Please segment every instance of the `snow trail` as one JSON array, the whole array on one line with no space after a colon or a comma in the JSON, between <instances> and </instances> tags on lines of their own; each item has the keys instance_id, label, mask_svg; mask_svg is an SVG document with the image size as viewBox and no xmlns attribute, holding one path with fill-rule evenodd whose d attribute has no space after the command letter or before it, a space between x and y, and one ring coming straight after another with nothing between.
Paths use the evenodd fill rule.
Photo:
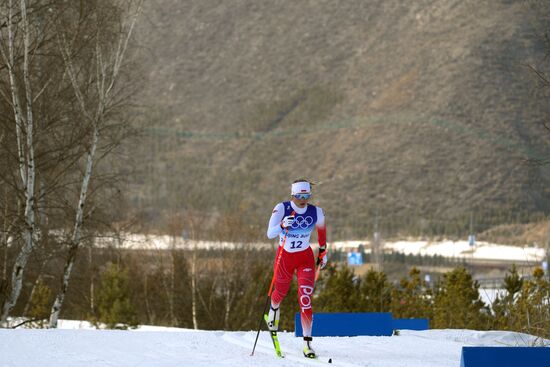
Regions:
<instances>
[{"instance_id":1,"label":"snow trail","mask_svg":"<svg viewBox=\"0 0 550 367\"><path fill-rule=\"evenodd\" d=\"M267 331L261 333L255 356L250 356L256 332L199 331L182 329L144 327L138 331L62 329L49 330L29 329L0 329L0 367L28 366L84 367L107 366L117 367L126 366L168 367L253 366L272 367L329 365L327 359L332 358L333 366L356 367L393 367L398 366L421 367L459 367L461 348L466 345L502 346L529 345L536 339L531 336L514 332L458 330L401 331L400 336L384 337L314 337L314 346L321 360L308 360L301 356L302 339L294 337L294 333L280 332L279 337L286 358L282 359L276 357ZM70 328L75 325L64 324Z\"/></svg>"}]
</instances>

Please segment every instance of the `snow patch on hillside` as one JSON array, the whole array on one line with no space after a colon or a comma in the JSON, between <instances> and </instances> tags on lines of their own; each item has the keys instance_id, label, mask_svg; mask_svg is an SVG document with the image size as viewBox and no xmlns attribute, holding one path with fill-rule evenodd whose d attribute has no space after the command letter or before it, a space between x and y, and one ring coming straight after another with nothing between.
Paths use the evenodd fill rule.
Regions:
<instances>
[{"instance_id":1,"label":"snow patch on hillside","mask_svg":"<svg viewBox=\"0 0 550 367\"><path fill-rule=\"evenodd\" d=\"M545 257L545 251L543 248L531 247L525 247L502 245L479 241L476 242L475 246L470 246L468 241L456 241L447 240L443 241L405 241L385 242L383 245L384 250L403 253L409 255L419 255L432 256L437 255L449 258L460 258L480 260L497 260L506 261L533 262L537 263L542 261ZM337 248L346 249L358 247L361 244L369 244L368 242L352 241L343 241L332 244Z\"/></svg>"},{"instance_id":2,"label":"snow patch on hillside","mask_svg":"<svg viewBox=\"0 0 550 367\"><path fill-rule=\"evenodd\" d=\"M401 241L384 242L383 250L415 255L419 254L431 256L436 255L451 258L460 258L482 260L493 260L527 262L539 263L546 257L544 248L511 246L490 243L481 241L477 241L475 246L470 246L468 241L457 241L445 240L441 241L415 240L405 240ZM146 250L166 250L174 248L181 249L223 249L230 250L243 247L250 248L275 248L275 243L262 242L249 244L242 244L229 242L211 241L197 241L184 239L180 236L131 234L126 234L116 240L109 237L96 239L95 245L99 247L106 247L113 246L127 249ZM366 247L365 252L370 252L370 241L351 240L349 241L337 241L329 244L329 248L333 248L346 250L355 249L362 245Z\"/></svg>"}]
</instances>

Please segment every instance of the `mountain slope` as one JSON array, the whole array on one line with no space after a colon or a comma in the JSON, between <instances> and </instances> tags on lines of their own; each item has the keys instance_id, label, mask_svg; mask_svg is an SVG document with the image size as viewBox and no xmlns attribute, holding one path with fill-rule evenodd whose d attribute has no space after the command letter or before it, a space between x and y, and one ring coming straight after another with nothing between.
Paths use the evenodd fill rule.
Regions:
<instances>
[{"instance_id":1,"label":"mountain slope","mask_svg":"<svg viewBox=\"0 0 550 367\"><path fill-rule=\"evenodd\" d=\"M525 64L541 65L545 51L539 33L550 16L550 10L512 1L425 1L410 3L398 1L301 2L203 1L165 1L148 1L138 38L147 51L142 56L146 85L140 97L147 109L143 119L148 137L135 154L141 165L131 190L136 207L151 210L156 218L160 207L205 210L211 212L241 211L248 214L252 225L264 226L271 206L287 196L289 182L302 175L320 182L316 202L327 210L334 236L365 235L373 230L375 216L386 233L465 233L473 210L480 230L497 223L531 219L534 213L550 214L550 168L526 166L524 159L550 156L549 138L539 124L549 116L548 92L540 88Z\"/></svg>"}]
</instances>

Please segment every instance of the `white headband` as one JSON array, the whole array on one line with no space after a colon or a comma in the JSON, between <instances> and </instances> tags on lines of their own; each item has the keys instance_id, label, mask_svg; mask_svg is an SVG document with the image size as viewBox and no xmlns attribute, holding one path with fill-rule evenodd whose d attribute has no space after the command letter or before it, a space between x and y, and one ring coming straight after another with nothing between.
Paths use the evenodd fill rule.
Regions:
<instances>
[{"instance_id":1,"label":"white headband","mask_svg":"<svg viewBox=\"0 0 550 367\"><path fill-rule=\"evenodd\" d=\"M291 189L291 195L297 195L295 194L305 193L310 194L311 192L311 187L309 182L297 182L292 184Z\"/></svg>"}]
</instances>

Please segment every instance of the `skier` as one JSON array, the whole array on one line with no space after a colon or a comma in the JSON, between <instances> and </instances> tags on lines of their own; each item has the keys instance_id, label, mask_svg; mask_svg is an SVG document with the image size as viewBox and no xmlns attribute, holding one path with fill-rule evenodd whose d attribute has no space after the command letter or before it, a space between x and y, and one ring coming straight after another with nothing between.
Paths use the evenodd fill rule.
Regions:
<instances>
[{"instance_id":1,"label":"skier","mask_svg":"<svg viewBox=\"0 0 550 367\"><path fill-rule=\"evenodd\" d=\"M279 236L279 246L284 245L280 259L276 272L275 287L271 297L271 305L267 319L268 329L277 332L280 314L279 306L289 290L294 273L296 272L298 284L298 294L304 343L303 354L309 358L316 358L315 352L312 348L312 295L314 290L315 276L315 264L319 265L322 270L326 265L327 261L325 217L322 209L307 203L311 197L311 183L305 179L299 179L291 184L291 200L279 203L275 206L270 219L267 232L267 238L272 239ZM310 236L315 226L317 228L319 249L316 262L310 243Z\"/></svg>"}]
</instances>

